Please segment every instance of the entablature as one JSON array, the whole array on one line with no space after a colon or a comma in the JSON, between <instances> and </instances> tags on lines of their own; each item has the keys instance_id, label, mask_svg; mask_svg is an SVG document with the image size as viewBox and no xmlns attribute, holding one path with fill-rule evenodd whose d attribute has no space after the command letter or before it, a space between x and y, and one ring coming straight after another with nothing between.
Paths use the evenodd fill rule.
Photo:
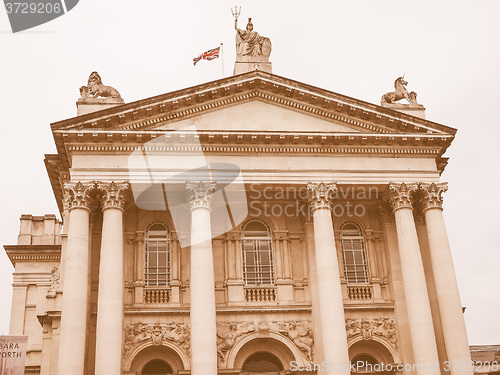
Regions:
<instances>
[{"instance_id":1,"label":"entablature","mask_svg":"<svg viewBox=\"0 0 500 375\"><path fill-rule=\"evenodd\" d=\"M61 245L4 245L4 248L13 266L15 266L17 262L38 262L42 261L51 262L60 262L61 250Z\"/></svg>"}]
</instances>

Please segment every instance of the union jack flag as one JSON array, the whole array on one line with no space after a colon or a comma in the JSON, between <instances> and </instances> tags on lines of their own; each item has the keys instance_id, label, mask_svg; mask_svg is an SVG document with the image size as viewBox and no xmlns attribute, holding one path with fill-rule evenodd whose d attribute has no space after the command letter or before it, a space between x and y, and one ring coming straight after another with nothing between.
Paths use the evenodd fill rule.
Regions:
<instances>
[{"instance_id":1,"label":"union jack flag","mask_svg":"<svg viewBox=\"0 0 500 375\"><path fill-rule=\"evenodd\" d=\"M194 65L202 59L205 60L212 60L218 58L219 58L220 49L220 45L219 47L207 51L201 54L197 57L193 58Z\"/></svg>"}]
</instances>

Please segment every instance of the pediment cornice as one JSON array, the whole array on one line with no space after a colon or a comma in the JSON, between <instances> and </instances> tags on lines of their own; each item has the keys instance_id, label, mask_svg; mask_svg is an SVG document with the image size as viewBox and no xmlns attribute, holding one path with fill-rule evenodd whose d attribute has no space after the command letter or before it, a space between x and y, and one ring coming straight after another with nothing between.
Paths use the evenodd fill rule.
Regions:
<instances>
[{"instance_id":1,"label":"pediment cornice","mask_svg":"<svg viewBox=\"0 0 500 375\"><path fill-rule=\"evenodd\" d=\"M455 135L455 129L393 110L295 81L267 73L257 71L230 77L185 89L61 121L51 124L54 132L89 129L112 130L142 130L151 131L162 125L253 100L258 100L350 127L354 130L372 133L381 133L426 134Z\"/></svg>"}]
</instances>

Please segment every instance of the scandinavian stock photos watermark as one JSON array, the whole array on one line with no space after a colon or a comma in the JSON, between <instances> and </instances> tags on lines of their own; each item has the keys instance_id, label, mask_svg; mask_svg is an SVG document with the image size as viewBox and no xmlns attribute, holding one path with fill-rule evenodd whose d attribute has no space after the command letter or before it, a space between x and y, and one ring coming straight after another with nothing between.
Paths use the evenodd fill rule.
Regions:
<instances>
[{"instance_id":1,"label":"scandinavian stock photos watermark","mask_svg":"<svg viewBox=\"0 0 500 375\"><path fill-rule=\"evenodd\" d=\"M417 363L372 363L364 361L352 361L348 363L335 363L328 361L324 361L320 363L313 363L303 364L293 361L290 364L291 371L335 371L339 372L341 371L355 373L378 373L395 372L399 373L404 372L421 372L423 371L439 373L441 368L445 371L452 371L456 372L465 371L469 372L478 367L485 369L485 373L500 371L500 364L495 361L474 361L445 361L441 364L437 362L427 364Z\"/></svg>"},{"instance_id":2,"label":"scandinavian stock photos watermark","mask_svg":"<svg viewBox=\"0 0 500 375\"><path fill-rule=\"evenodd\" d=\"M223 157L212 154L206 155L200 142L200 135L195 126L189 126L156 137L133 151L128 159L129 178L135 202L139 209L161 211L169 210L177 233L188 233L191 225L191 201L208 196L211 213L211 224L212 238L222 234L236 227L248 218L284 217L304 217L310 219L312 216L305 184L293 186L245 181L242 171L237 163L238 158L233 158L234 163L221 162ZM336 203L332 205L332 213L334 217L363 217L367 209L362 201L378 199L378 189L373 187L367 188L339 187L332 195ZM179 239L182 247L190 245L190 239L182 235ZM252 155L246 155L240 163L247 165L251 162Z\"/></svg>"},{"instance_id":3,"label":"scandinavian stock photos watermark","mask_svg":"<svg viewBox=\"0 0 500 375\"><path fill-rule=\"evenodd\" d=\"M71 10L78 4L79 0L20 0L16 1L8 0L4 0L5 7L13 33L33 28L53 20L63 15Z\"/></svg>"}]
</instances>

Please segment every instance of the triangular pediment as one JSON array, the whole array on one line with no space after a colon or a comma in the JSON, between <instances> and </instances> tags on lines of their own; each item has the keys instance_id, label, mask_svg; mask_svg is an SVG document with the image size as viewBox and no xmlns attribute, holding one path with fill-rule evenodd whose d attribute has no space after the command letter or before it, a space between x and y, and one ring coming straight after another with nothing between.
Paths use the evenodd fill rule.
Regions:
<instances>
[{"instance_id":1,"label":"triangular pediment","mask_svg":"<svg viewBox=\"0 0 500 375\"><path fill-rule=\"evenodd\" d=\"M333 121L328 121L319 117L313 116L258 100L253 100L226 107L214 111L206 112L173 122L168 122L155 126L150 129L155 131L162 130L179 130L184 128L193 126L199 131L237 131L245 132L249 131L260 132L322 132L345 133L355 133L360 132L360 129L353 126L349 126Z\"/></svg>"},{"instance_id":2,"label":"triangular pediment","mask_svg":"<svg viewBox=\"0 0 500 375\"><path fill-rule=\"evenodd\" d=\"M162 95L114 107L52 124L53 131L103 130L108 131L143 131L174 130L193 124L207 130L228 130L269 132L284 131L379 134L421 134L454 135L455 129L451 128L393 110L351 98L312 86L263 72L255 71Z\"/></svg>"}]
</instances>

